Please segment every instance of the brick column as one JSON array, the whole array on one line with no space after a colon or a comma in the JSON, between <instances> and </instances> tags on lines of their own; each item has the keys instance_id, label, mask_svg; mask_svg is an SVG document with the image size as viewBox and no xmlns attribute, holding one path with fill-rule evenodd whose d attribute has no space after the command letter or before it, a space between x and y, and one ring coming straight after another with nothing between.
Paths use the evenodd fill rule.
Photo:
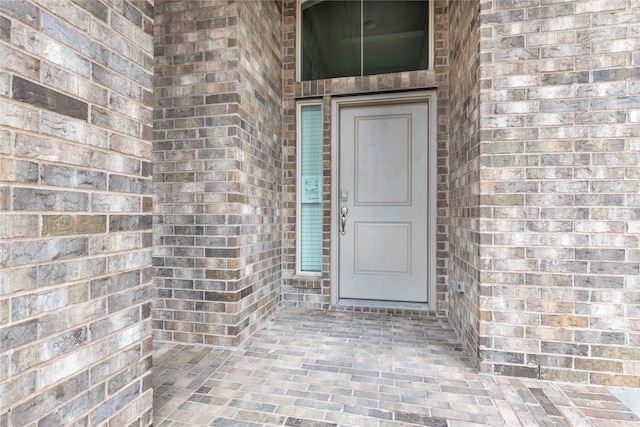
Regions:
<instances>
[{"instance_id":1,"label":"brick column","mask_svg":"<svg viewBox=\"0 0 640 427\"><path fill-rule=\"evenodd\" d=\"M153 5L144 2L2 0L0 4L0 206L0 426L63 425L148 425L152 424L150 286L152 279L151 256L151 130Z\"/></svg>"},{"instance_id":2,"label":"brick column","mask_svg":"<svg viewBox=\"0 0 640 427\"><path fill-rule=\"evenodd\" d=\"M281 108L281 13L278 2L247 2L205 1L197 3L186 1L160 1L156 6L156 37L155 184L157 199L155 234L156 294L155 316L156 339L210 344L237 345L279 304L281 282L281 222L280 215L281 149L280 144Z\"/></svg>"}]
</instances>

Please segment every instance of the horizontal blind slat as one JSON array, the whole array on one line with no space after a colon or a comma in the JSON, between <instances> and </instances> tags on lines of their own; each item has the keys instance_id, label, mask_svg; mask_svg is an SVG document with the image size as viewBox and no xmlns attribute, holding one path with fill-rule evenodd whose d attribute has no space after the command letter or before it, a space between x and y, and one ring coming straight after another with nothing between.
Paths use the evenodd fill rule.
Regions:
<instances>
[{"instance_id":1,"label":"horizontal blind slat","mask_svg":"<svg viewBox=\"0 0 640 427\"><path fill-rule=\"evenodd\" d=\"M301 182L298 186L298 197L301 198L299 241L300 247L300 255L299 264L301 272L320 272L322 265L322 146L322 110L321 105L303 105L300 110L300 146L299 158L300 176L311 182L317 182L319 186L317 195L304 194L301 192L313 190L302 186Z\"/></svg>"}]
</instances>

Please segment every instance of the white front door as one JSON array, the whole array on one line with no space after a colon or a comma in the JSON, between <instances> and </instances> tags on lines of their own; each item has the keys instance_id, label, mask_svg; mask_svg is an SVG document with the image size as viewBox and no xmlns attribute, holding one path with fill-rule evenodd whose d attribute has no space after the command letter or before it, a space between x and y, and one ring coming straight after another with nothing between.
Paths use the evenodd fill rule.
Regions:
<instances>
[{"instance_id":1,"label":"white front door","mask_svg":"<svg viewBox=\"0 0 640 427\"><path fill-rule=\"evenodd\" d=\"M339 298L411 302L427 302L429 269L428 255L429 179L429 104L425 102L379 105L344 106L339 109L338 141L339 147L338 217L339 265Z\"/></svg>"}]
</instances>

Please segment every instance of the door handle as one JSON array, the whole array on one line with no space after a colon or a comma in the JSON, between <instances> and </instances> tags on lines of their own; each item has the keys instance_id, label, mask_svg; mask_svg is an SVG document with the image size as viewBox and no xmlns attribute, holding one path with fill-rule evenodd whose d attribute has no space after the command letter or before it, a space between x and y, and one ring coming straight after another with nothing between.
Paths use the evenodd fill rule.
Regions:
<instances>
[{"instance_id":1,"label":"door handle","mask_svg":"<svg viewBox=\"0 0 640 427\"><path fill-rule=\"evenodd\" d=\"M346 234L346 217L348 212L348 208L345 206L344 205L341 209L341 234L344 235Z\"/></svg>"}]
</instances>

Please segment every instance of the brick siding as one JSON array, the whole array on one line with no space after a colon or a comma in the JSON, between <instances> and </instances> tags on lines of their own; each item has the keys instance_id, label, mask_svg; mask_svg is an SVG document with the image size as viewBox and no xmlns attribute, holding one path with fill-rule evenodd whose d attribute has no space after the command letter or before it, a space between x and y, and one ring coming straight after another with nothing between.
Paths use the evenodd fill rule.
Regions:
<instances>
[{"instance_id":1,"label":"brick siding","mask_svg":"<svg viewBox=\"0 0 640 427\"><path fill-rule=\"evenodd\" d=\"M0 426L67 425L109 425L146 426L152 423L150 287L152 279L151 256L151 204L152 46L153 6L150 2L50 1L0 0L0 223Z\"/></svg>"},{"instance_id":2,"label":"brick siding","mask_svg":"<svg viewBox=\"0 0 640 427\"><path fill-rule=\"evenodd\" d=\"M640 291L639 194L638 146L640 99L640 36L640 3L626 0L567 1L556 3L529 0L505 1L480 1L480 177L479 254L481 269L479 344L482 369L507 375L540 376L546 379L616 385L640 386Z\"/></svg>"},{"instance_id":3,"label":"brick siding","mask_svg":"<svg viewBox=\"0 0 640 427\"><path fill-rule=\"evenodd\" d=\"M449 83L451 95L450 135L449 139L450 193L450 232L448 236L450 255L449 295L450 301L449 317L476 360L478 360L480 309L480 301L481 291L479 281L483 266L478 255L481 244L479 240L480 232L477 219L481 211L479 204L480 144L480 123L479 104L480 96L479 73L479 2L455 1L450 3L449 18L449 27L459 29L449 32L450 56ZM455 292L454 281L462 281L464 285L464 293Z\"/></svg>"},{"instance_id":4,"label":"brick siding","mask_svg":"<svg viewBox=\"0 0 640 427\"><path fill-rule=\"evenodd\" d=\"M157 1L155 47L156 51L155 88L156 97L154 142L156 207L154 224L156 280L154 315L156 339L218 345L238 345L279 305L281 278L281 101L281 55L282 19L279 3L271 1L258 2L192 1Z\"/></svg>"}]
</instances>

